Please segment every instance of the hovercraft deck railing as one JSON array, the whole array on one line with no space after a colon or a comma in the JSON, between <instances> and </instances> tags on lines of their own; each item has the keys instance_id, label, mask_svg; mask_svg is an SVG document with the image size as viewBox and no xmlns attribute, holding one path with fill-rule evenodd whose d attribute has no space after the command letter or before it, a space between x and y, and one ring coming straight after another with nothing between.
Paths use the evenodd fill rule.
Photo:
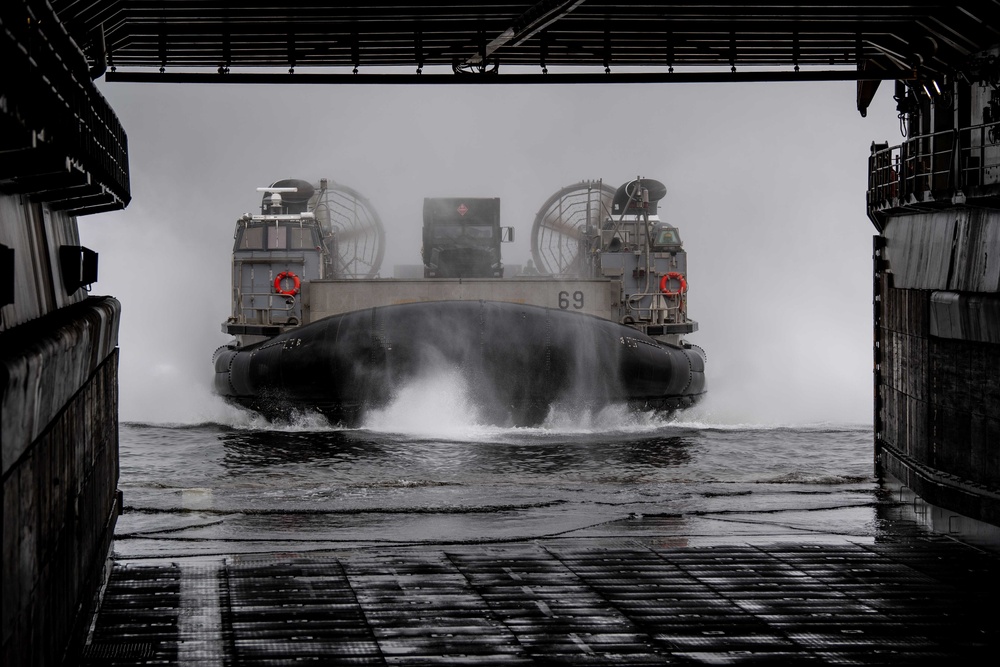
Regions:
<instances>
[{"instance_id":1,"label":"hovercraft deck railing","mask_svg":"<svg viewBox=\"0 0 1000 667\"><path fill-rule=\"evenodd\" d=\"M626 309L626 315L638 322L646 324L675 324L681 322L681 302L666 297L656 292L640 292L629 296L625 301ZM646 306L637 305L642 299L647 297L651 298L650 305Z\"/></svg>"},{"instance_id":2,"label":"hovercraft deck railing","mask_svg":"<svg viewBox=\"0 0 1000 667\"><path fill-rule=\"evenodd\" d=\"M881 215L896 209L932 210L963 203L971 199L1000 198L1000 124L991 123L915 136L896 146L873 144L869 164L867 203L869 217L879 226Z\"/></svg>"},{"instance_id":3,"label":"hovercraft deck railing","mask_svg":"<svg viewBox=\"0 0 1000 667\"><path fill-rule=\"evenodd\" d=\"M293 296L269 292L240 292L237 297L240 316L239 320L241 324L286 325L297 323L289 321L296 318L292 317L295 311L296 300Z\"/></svg>"}]
</instances>

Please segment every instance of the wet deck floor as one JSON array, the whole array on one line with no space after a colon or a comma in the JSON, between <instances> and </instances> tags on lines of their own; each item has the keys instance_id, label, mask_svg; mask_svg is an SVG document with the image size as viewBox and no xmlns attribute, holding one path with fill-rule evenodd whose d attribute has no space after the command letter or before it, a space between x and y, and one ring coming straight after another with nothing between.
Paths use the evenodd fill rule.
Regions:
<instances>
[{"instance_id":1,"label":"wet deck floor","mask_svg":"<svg viewBox=\"0 0 1000 667\"><path fill-rule=\"evenodd\" d=\"M578 540L509 545L406 548L387 550L184 559L172 562L117 562L83 659L83 665L490 664L946 664L991 664L1000 643L1000 556L943 537L925 534L883 542L822 541L789 543L682 546Z\"/></svg>"}]
</instances>

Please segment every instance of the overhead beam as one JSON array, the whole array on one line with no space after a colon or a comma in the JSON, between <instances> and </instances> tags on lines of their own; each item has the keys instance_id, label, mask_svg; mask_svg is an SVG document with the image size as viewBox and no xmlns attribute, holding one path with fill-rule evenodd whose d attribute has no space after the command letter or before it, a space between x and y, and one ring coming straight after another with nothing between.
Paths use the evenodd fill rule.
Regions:
<instances>
[{"instance_id":1,"label":"overhead beam","mask_svg":"<svg viewBox=\"0 0 1000 667\"><path fill-rule=\"evenodd\" d=\"M488 74L403 74L267 73L233 73L223 74L204 72L108 72L105 76L108 82L146 83L277 84L417 85L540 84L614 84L669 83L778 82L912 80L917 76L913 70L901 69L881 70L831 70L704 72L610 73Z\"/></svg>"},{"instance_id":2,"label":"overhead beam","mask_svg":"<svg viewBox=\"0 0 1000 667\"><path fill-rule=\"evenodd\" d=\"M677 2L649 0L640 3L599 0L499 0L488 3L427 3L416 0L377 0L367 3L278 3L256 0L240 3L197 0L50 0L79 44L89 43L103 22L110 68L149 69L228 68L241 73L249 68L288 69L293 59L297 68L411 67L434 72L436 65L471 73L515 66L544 66L557 72L564 66L601 67L612 52L615 68L669 65L679 69L710 67L759 67L832 69L870 59L888 68L921 67L921 73L938 75L962 67L967 58L996 44L1000 28L991 18L1000 4L997 0L942 2L938 0L889 0L885 2L811 2L743 3L712 0Z\"/></svg>"},{"instance_id":3,"label":"overhead beam","mask_svg":"<svg viewBox=\"0 0 1000 667\"><path fill-rule=\"evenodd\" d=\"M516 46L529 39L537 33L571 12L586 0L577 0L561 1L555 0L546 0L536 4L521 16L500 35L487 44L483 52L474 54L465 60L465 65L478 65L489 59L496 51L509 43Z\"/></svg>"}]
</instances>

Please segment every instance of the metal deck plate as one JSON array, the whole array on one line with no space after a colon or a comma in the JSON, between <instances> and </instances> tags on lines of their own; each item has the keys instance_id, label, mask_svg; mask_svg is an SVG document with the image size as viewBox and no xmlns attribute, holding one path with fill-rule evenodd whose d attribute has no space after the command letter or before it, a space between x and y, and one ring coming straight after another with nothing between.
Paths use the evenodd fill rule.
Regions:
<instances>
[{"instance_id":1,"label":"metal deck plate","mask_svg":"<svg viewBox=\"0 0 1000 667\"><path fill-rule=\"evenodd\" d=\"M899 544L815 544L657 549L590 547L576 543L353 552L326 557L235 557L168 564L116 564L82 663L87 666L154 664L243 665L320 664L384 665L467 664L722 664L767 663L910 664L958 659L972 665L988 658L1000 644L1000 617L994 604L1000 588L1000 557L947 540L930 538Z\"/></svg>"}]
</instances>

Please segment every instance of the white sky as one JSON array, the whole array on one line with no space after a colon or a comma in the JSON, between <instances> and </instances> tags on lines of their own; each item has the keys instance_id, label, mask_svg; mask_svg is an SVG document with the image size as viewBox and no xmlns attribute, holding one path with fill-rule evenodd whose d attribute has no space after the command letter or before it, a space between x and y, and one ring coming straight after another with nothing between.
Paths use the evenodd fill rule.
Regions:
<instances>
[{"instance_id":1,"label":"white sky","mask_svg":"<svg viewBox=\"0 0 1000 667\"><path fill-rule=\"evenodd\" d=\"M120 333L122 421L197 422L229 419L220 401L211 395L211 352L228 340L219 327L230 312L230 266L234 220L260 205L256 188L282 178L329 179L353 187L371 200L389 231L383 275L391 275L393 264L419 264L422 201L425 196L501 197L502 224L516 227L518 242L504 247L506 263L517 264L529 258L531 224L538 209L559 187L600 177L615 187L637 175L661 180L669 187L659 214L679 227L689 255L689 313L702 328L689 339L707 350L710 396L697 418L721 423L871 423L871 238L875 231L865 214L866 163L871 140L901 143L890 84L883 84L865 120L856 112L854 83L523 86L236 86L101 83L128 132L133 201L125 211L80 218L82 243L100 252L100 280L93 293L118 296L125 309Z\"/></svg>"}]
</instances>

